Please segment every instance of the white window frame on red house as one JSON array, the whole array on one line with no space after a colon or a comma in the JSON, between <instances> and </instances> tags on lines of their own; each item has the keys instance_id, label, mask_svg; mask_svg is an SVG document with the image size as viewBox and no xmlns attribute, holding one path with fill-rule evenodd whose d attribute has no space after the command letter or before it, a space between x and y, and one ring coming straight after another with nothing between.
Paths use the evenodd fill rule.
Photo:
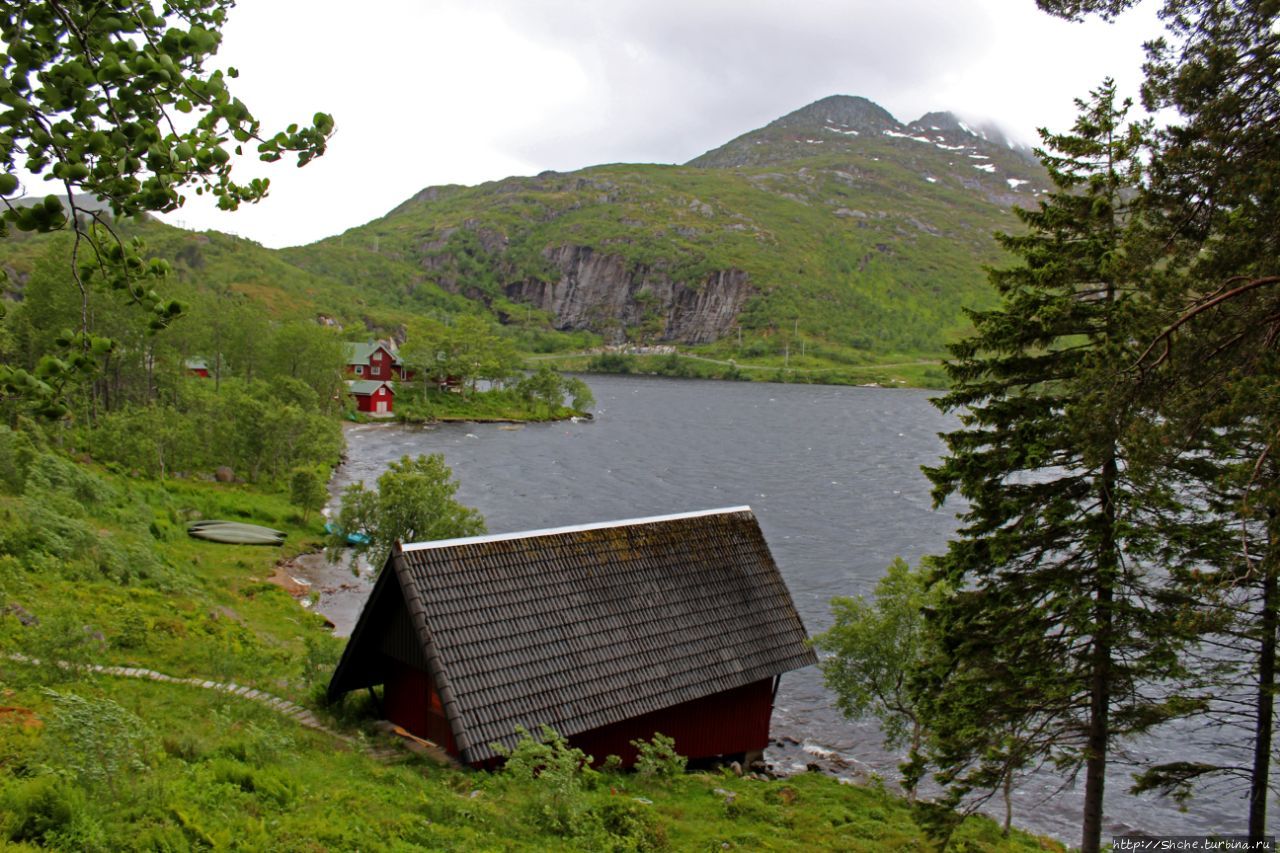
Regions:
<instances>
[{"instance_id":1,"label":"white window frame on red house","mask_svg":"<svg viewBox=\"0 0 1280 853\"><path fill-rule=\"evenodd\" d=\"M358 364L354 366L354 371L356 375L363 375L363 365Z\"/></svg>"}]
</instances>

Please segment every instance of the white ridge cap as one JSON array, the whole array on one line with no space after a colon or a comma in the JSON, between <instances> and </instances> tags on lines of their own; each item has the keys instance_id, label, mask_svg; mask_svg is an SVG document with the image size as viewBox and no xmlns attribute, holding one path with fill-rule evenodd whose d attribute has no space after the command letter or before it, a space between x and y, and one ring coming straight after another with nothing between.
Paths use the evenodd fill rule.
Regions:
<instances>
[{"instance_id":1,"label":"white ridge cap","mask_svg":"<svg viewBox=\"0 0 1280 853\"><path fill-rule=\"evenodd\" d=\"M398 543L402 552L407 552L440 548L468 544L476 544L604 529L667 521L741 512L752 512L749 505L736 506L664 515L567 526L562 527L496 534L492 534L413 543Z\"/></svg>"}]
</instances>

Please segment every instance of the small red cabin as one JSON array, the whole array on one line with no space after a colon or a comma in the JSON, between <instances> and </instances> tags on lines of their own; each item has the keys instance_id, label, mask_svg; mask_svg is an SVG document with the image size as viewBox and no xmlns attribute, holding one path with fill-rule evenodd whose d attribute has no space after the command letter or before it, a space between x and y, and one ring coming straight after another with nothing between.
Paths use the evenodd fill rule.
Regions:
<instances>
[{"instance_id":1,"label":"small red cabin","mask_svg":"<svg viewBox=\"0 0 1280 853\"><path fill-rule=\"evenodd\" d=\"M371 380L355 380L347 383L349 393L356 399L357 411L374 414L393 414L394 389L390 382Z\"/></svg>"},{"instance_id":2,"label":"small red cabin","mask_svg":"<svg viewBox=\"0 0 1280 853\"><path fill-rule=\"evenodd\" d=\"M767 746L774 693L780 673L816 663L801 621L750 508L736 508L531 532L399 545L380 574L329 686L329 696L381 684L387 718L419 736L432 740L463 763L483 767L499 757L494 745L512 746L518 726L534 733L547 724L598 760L617 754L629 766L637 757L631 742L661 733L674 738L677 751L691 759L747 755Z\"/></svg>"},{"instance_id":3,"label":"small red cabin","mask_svg":"<svg viewBox=\"0 0 1280 853\"><path fill-rule=\"evenodd\" d=\"M188 375L206 378L210 377L210 371L207 363L204 359L192 358L184 361L184 367Z\"/></svg>"}]
</instances>

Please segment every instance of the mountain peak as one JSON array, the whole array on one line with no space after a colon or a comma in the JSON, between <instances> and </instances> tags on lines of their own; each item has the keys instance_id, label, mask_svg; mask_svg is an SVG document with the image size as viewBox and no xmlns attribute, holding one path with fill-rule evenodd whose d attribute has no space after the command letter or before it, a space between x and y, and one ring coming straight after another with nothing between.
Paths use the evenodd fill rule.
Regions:
<instances>
[{"instance_id":1,"label":"mountain peak","mask_svg":"<svg viewBox=\"0 0 1280 853\"><path fill-rule=\"evenodd\" d=\"M859 96L835 95L823 98L771 122L769 127L784 128L802 126L830 126L846 130L875 131L901 128L900 123L886 110L874 102Z\"/></svg>"},{"instance_id":2,"label":"mountain peak","mask_svg":"<svg viewBox=\"0 0 1280 853\"><path fill-rule=\"evenodd\" d=\"M990 121L969 124L950 111L928 112L908 126L917 133L943 133L948 139L955 141L961 137L970 137L980 139L994 146L1010 149L1025 158L1034 162L1035 158L1030 147L1012 139L996 124Z\"/></svg>"},{"instance_id":3,"label":"mountain peak","mask_svg":"<svg viewBox=\"0 0 1280 853\"><path fill-rule=\"evenodd\" d=\"M976 135L960 118L950 111L934 111L925 114L910 124L913 129L957 132L968 133L972 135Z\"/></svg>"}]
</instances>

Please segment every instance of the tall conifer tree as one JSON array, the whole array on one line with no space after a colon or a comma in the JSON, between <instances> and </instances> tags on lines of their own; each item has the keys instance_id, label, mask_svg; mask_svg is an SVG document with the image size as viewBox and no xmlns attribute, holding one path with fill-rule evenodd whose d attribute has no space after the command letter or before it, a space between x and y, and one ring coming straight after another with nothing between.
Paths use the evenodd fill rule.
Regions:
<instances>
[{"instance_id":1,"label":"tall conifer tree","mask_svg":"<svg viewBox=\"0 0 1280 853\"><path fill-rule=\"evenodd\" d=\"M1166 389L1158 404L1167 445L1184 449L1184 459L1210 464L1197 489L1206 508L1216 508L1232 533L1225 548L1211 536L1201 538L1202 549L1217 552L1202 589L1228 623L1204 637L1211 678L1199 685L1207 704L1202 730L1249 726L1252 753L1248 761L1181 762L1157 768L1141 780L1142 785L1188 790L1192 781L1224 776L1248 779L1248 827L1254 840L1264 836L1273 747L1280 606L1280 262L1280 22L1278 0L1165 0L1162 13L1168 36L1150 42L1143 94L1147 108L1175 111L1178 118L1160 132L1151 162L1150 209L1160 211L1163 243L1174 251L1167 264L1181 286L1164 295L1177 316L1144 362ZM1047 11L1073 20L1094 13L1108 19L1133 4L1135 0L1036 0Z\"/></svg>"},{"instance_id":2,"label":"tall conifer tree","mask_svg":"<svg viewBox=\"0 0 1280 853\"><path fill-rule=\"evenodd\" d=\"M1107 762L1113 743L1162 719L1161 698L1143 687L1175 670L1179 636L1162 601L1164 577L1146 571L1151 562L1171 558L1158 532L1164 514L1176 517L1171 495L1134 481L1126 459L1126 438L1142 420L1141 399L1125 371L1135 360L1133 297L1150 267L1132 236L1129 203L1142 176L1138 156L1145 128L1125 123L1126 110L1109 79L1085 103L1070 135L1044 135L1042 158L1058 189L1035 210L1019 211L1028 233L999 239L1021 262L991 274L1003 302L993 311L972 313L975 333L954 347L948 369L953 389L938 406L959 413L963 427L944 436L949 452L939 466L927 470L938 504L957 493L968 501L962 527L938 564L937 575L956 591L934 614L944 649L919 682L933 739L930 758L957 798L974 788L1001 784L1019 764L1046 760L1085 777L1081 848L1088 853L1100 848Z\"/></svg>"}]
</instances>

